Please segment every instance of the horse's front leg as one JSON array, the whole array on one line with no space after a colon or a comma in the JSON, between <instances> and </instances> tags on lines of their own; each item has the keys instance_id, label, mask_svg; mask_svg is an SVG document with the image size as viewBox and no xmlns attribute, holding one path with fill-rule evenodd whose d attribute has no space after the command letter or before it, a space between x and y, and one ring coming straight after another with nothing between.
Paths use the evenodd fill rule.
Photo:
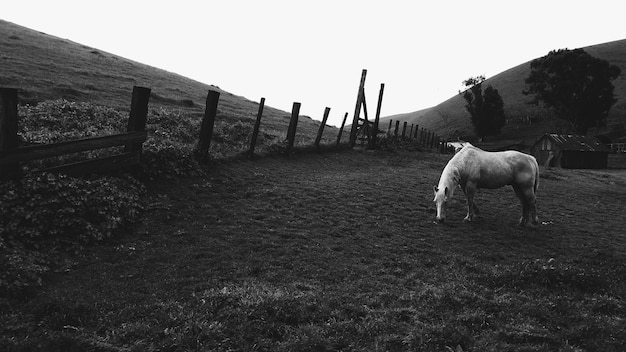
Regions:
<instances>
[{"instance_id":1,"label":"horse's front leg","mask_svg":"<svg viewBox=\"0 0 626 352\"><path fill-rule=\"evenodd\" d=\"M468 182L463 189L467 199L467 203L468 211L466 216L463 221L472 221L474 217L475 214L478 213L478 209L475 204L474 201L474 196L476 191L476 187L473 183Z\"/></svg>"}]
</instances>

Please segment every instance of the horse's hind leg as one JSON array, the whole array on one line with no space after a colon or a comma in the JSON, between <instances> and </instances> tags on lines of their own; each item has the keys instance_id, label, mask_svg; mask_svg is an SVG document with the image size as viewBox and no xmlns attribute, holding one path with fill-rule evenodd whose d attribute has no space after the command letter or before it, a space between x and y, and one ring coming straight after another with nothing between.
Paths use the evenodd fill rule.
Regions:
<instances>
[{"instance_id":1,"label":"horse's hind leg","mask_svg":"<svg viewBox=\"0 0 626 352\"><path fill-rule=\"evenodd\" d=\"M531 187L524 192L526 197L526 199L528 206L528 219L532 224L534 226L538 225L539 222L538 219L536 207L536 196L532 187Z\"/></svg>"},{"instance_id":2,"label":"horse's hind leg","mask_svg":"<svg viewBox=\"0 0 626 352\"><path fill-rule=\"evenodd\" d=\"M464 192L467 198L468 213L464 219L464 221L472 221L474 217L474 215L478 213L478 209L475 204L474 201L474 196L476 191L476 187L472 184L468 183L463 189Z\"/></svg>"},{"instance_id":3,"label":"horse's hind leg","mask_svg":"<svg viewBox=\"0 0 626 352\"><path fill-rule=\"evenodd\" d=\"M522 215L519 221L519 225L522 226L526 225L528 221L529 215L530 210L529 207L525 193L521 188L520 186L514 185L513 188L517 197L518 197L522 206Z\"/></svg>"},{"instance_id":4,"label":"horse's hind leg","mask_svg":"<svg viewBox=\"0 0 626 352\"><path fill-rule=\"evenodd\" d=\"M519 224L523 226L528 224L530 222L534 226L538 224L538 219L536 209L536 197L534 191L532 187L528 187L524 189L518 186L513 187L522 205L522 217L520 220Z\"/></svg>"}]
</instances>

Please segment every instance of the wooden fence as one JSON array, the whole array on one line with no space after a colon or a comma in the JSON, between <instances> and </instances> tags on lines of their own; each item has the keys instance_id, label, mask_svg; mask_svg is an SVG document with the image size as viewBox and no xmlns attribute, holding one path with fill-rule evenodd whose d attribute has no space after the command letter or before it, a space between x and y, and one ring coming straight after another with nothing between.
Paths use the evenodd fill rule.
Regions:
<instances>
[{"instance_id":1,"label":"wooden fence","mask_svg":"<svg viewBox=\"0 0 626 352\"><path fill-rule=\"evenodd\" d=\"M397 141L413 141L426 148L432 149L436 149L443 153L447 153L446 143L435 133L418 125L414 124L409 125L406 121L402 122L402 129L400 126L401 121L397 120L389 120L389 124L387 128L387 137Z\"/></svg>"},{"instance_id":2,"label":"wooden fence","mask_svg":"<svg viewBox=\"0 0 626 352\"><path fill-rule=\"evenodd\" d=\"M115 155L80 161L42 169L38 171L61 172L76 176L137 165L140 163L143 142L147 139L146 124L149 98L152 91L148 88L135 86L132 93L131 108L126 133L81 139L57 143L26 146L19 146L18 135L17 90L10 88L0 88L0 179L18 178L22 173L21 163L36 160L91 150L124 145L124 151ZM363 85L364 85L366 70L363 70L357 98L357 104L348 142L350 147L354 147L359 133L367 142L367 147L374 150L379 132L379 120L384 87L381 83L376 115L374 123L369 123ZM208 160L212 136L221 92L209 90L206 101L205 112L201 123L198 143L194 153L197 160ZM407 123L404 121L401 138L398 131L400 121L396 121L394 133L391 135L392 120L386 134L396 139L415 140L422 145L431 149L441 144L440 138L431 132L412 124L407 136ZM294 102L285 142L287 155L291 155L293 151L301 103ZM261 98L248 152L248 157L253 158L265 103L265 98ZM315 148L319 150L324 128L331 109L326 107L314 144ZM348 113L345 114L336 139L336 146L340 144ZM360 118L361 108L365 114L365 118Z\"/></svg>"},{"instance_id":3,"label":"wooden fence","mask_svg":"<svg viewBox=\"0 0 626 352\"><path fill-rule=\"evenodd\" d=\"M43 169L39 171L60 172L72 175L82 175L93 172L100 172L139 164L142 150L142 145L148 136L145 129L150 93L150 89L143 87L133 87L131 106L126 133L90 138L86 138L56 143L25 146L19 146L18 136L17 89L9 88L0 88L0 179L6 179L18 177L22 174L22 162L42 159L91 150L119 146L124 146L123 152L114 155L65 164Z\"/></svg>"}]
</instances>

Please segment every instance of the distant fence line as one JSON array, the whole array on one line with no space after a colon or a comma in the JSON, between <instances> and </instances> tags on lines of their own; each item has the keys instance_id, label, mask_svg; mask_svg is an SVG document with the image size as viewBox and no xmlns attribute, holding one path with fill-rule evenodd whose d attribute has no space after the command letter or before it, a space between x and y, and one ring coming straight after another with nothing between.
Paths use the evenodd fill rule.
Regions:
<instances>
[{"instance_id":1,"label":"distant fence line","mask_svg":"<svg viewBox=\"0 0 626 352\"><path fill-rule=\"evenodd\" d=\"M95 158L42 169L38 171L61 172L76 176L134 166L140 164L143 142L147 139L146 124L149 100L151 92L150 88L134 86L132 91L131 108L126 132L113 135L86 138L56 143L26 146L19 146L18 133L18 109L17 88L0 88L0 180L22 176L22 162L42 159L91 150L124 145L123 152L110 156ZM368 119L363 85L366 71L364 69L358 94L355 115L349 137L349 147L354 148L360 134L362 144L367 143L367 148L375 149L379 131L379 121L384 85L381 84L375 120L372 124ZM194 153L198 160L208 160L219 101L220 91L209 90L206 101L205 110L200 128L198 143ZM390 120L386 136L395 140L414 140L422 146L433 149L437 147L442 151L440 138L435 133L412 124L407 136L407 123L404 121L401 137L398 130L400 121L396 121L394 133L391 134L392 121ZM294 102L285 142L287 155L291 155L293 151L301 103ZM247 154L251 159L254 155L266 98L261 98ZM322 137L331 108L326 107L314 144L315 149L319 150ZM334 145L339 146L348 115L346 111ZM361 107L365 114L365 118L360 118Z\"/></svg>"}]
</instances>

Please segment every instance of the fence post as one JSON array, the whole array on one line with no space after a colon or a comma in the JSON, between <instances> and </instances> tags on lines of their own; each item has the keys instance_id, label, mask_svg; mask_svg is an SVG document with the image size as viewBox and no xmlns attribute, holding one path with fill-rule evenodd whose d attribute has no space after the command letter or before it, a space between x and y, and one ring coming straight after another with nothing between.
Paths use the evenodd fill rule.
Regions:
<instances>
[{"instance_id":1,"label":"fence post","mask_svg":"<svg viewBox=\"0 0 626 352\"><path fill-rule=\"evenodd\" d=\"M322 136L328 117L330 111L330 107L326 107L324 113L322 121L319 128L317 136L315 142L315 148L318 149Z\"/></svg>"},{"instance_id":2,"label":"fence post","mask_svg":"<svg viewBox=\"0 0 626 352\"><path fill-rule=\"evenodd\" d=\"M340 141L345 124L346 121L348 116L348 112L346 112L343 119L341 126L338 133L336 144L338 146L340 143Z\"/></svg>"},{"instance_id":3,"label":"fence post","mask_svg":"<svg viewBox=\"0 0 626 352\"><path fill-rule=\"evenodd\" d=\"M394 134L394 138L398 139L399 125L400 121L398 119L395 124Z\"/></svg>"},{"instance_id":4,"label":"fence post","mask_svg":"<svg viewBox=\"0 0 626 352\"><path fill-rule=\"evenodd\" d=\"M367 71L367 70L363 68L360 82L355 109L352 126L351 127L350 137L349 141L349 145L352 149L355 146L357 137L358 120L360 115L361 108L363 95L364 91L364 87Z\"/></svg>"},{"instance_id":5,"label":"fence post","mask_svg":"<svg viewBox=\"0 0 626 352\"><path fill-rule=\"evenodd\" d=\"M387 136L390 136L391 135L392 121L394 121L390 119L389 121L389 125L387 131Z\"/></svg>"},{"instance_id":6,"label":"fence post","mask_svg":"<svg viewBox=\"0 0 626 352\"><path fill-rule=\"evenodd\" d=\"M207 160L214 127L220 93L217 91L209 90L207 96L204 116L201 124L199 141L196 153L196 157L201 160Z\"/></svg>"},{"instance_id":7,"label":"fence post","mask_svg":"<svg viewBox=\"0 0 626 352\"><path fill-rule=\"evenodd\" d=\"M375 149L376 147L377 137L379 129L380 114L381 112L382 101L384 90L384 83L381 83L379 92L379 96L378 100L377 107L374 124L372 131L371 145L371 149Z\"/></svg>"},{"instance_id":8,"label":"fence post","mask_svg":"<svg viewBox=\"0 0 626 352\"><path fill-rule=\"evenodd\" d=\"M252 134L250 147L248 157L253 159L255 146L256 144L259 131L261 120L264 107L265 99L263 96L260 101L257 116L253 130L253 134Z\"/></svg>"},{"instance_id":9,"label":"fence post","mask_svg":"<svg viewBox=\"0 0 626 352\"><path fill-rule=\"evenodd\" d=\"M131 102L131 108L128 121L127 132L144 131L147 119L149 98L150 98L151 89L146 87L134 86L133 88ZM142 149L142 142L136 142L125 145L125 152L137 152L141 153Z\"/></svg>"},{"instance_id":10,"label":"fence post","mask_svg":"<svg viewBox=\"0 0 626 352\"><path fill-rule=\"evenodd\" d=\"M404 121L403 123L402 134L402 140L404 140L406 136L407 122L408 121Z\"/></svg>"},{"instance_id":11,"label":"fence post","mask_svg":"<svg viewBox=\"0 0 626 352\"><path fill-rule=\"evenodd\" d=\"M287 134L287 150L288 154L291 154L292 149L294 145L296 130L299 114L301 103L297 102L294 102L292 108L292 112Z\"/></svg>"},{"instance_id":12,"label":"fence post","mask_svg":"<svg viewBox=\"0 0 626 352\"><path fill-rule=\"evenodd\" d=\"M411 126L410 131L408 137L409 135L409 140L411 140L413 135L414 124L411 124Z\"/></svg>"},{"instance_id":13,"label":"fence post","mask_svg":"<svg viewBox=\"0 0 626 352\"><path fill-rule=\"evenodd\" d=\"M11 88L0 88L0 155L17 149L18 145L18 137L17 133L18 125L18 113L17 108L18 100L17 89ZM5 165L0 165L0 179L4 180L13 177L19 176L21 172L19 163L9 163Z\"/></svg>"},{"instance_id":14,"label":"fence post","mask_svg":"<svg viewBox=\"0 0 626 352\"><path fill-rule=\"evenodd\" d=\"M419 125L416 125L414 130L414 134L413 138L416 139L417 139L418 135L418 133Z\"/></svg>"}]
</instances>

